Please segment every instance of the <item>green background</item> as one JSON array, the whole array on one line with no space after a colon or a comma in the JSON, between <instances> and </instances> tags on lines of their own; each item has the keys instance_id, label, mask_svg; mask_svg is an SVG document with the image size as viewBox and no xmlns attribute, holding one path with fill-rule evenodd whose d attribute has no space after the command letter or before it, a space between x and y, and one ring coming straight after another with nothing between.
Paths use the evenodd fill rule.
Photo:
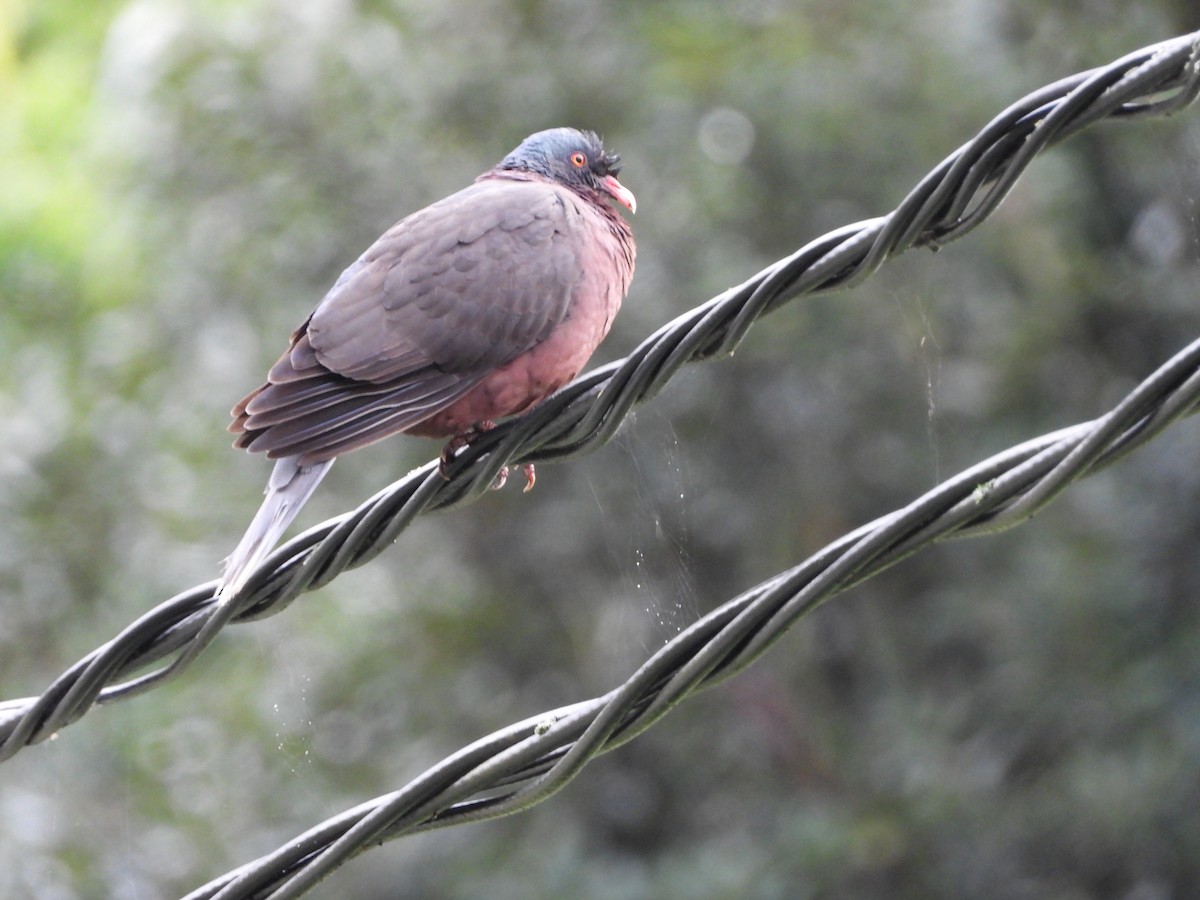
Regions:
<instances>
[{"instance_id":1,"label":"green background","mask_svg":"<svg viewBox=\"0 0 1200 900\"><path fill-rule=\"evenodd\" d=\"M1197 26L1191 4L1164 2L676 3L8 0L0 6L0 698L29 696L163 598L214 576L256 507L269 465L228 448L227 408L256 383L342 268L397 218L465 184L531 132L562 123L597 129L625 159L624 183L638 195L638 268L631 295L597 361L620 357L656 327L829 229L889 211L928 170L1012 101L1044 84ZM1198 332L1200 107L1170 119L1096 126L1039 159L990 222L940 253L910 252L856 289L794 303L756 327L732 358L686 369L600 452L542 470L532 495L511 486L465 509L423 518L379 559L264 621L229 629L181 681L90 715L0 767L0 896L153 898L177 895L266 852L328 816L401 785L459 746L514 720L608 690L698 615L980 459L1039 433L1097 416ZM1004 535L934 547L819 610L741 677L686 704L636 742L596 762L562 794L524 816L393 842L350 863L314 897L1107 897L1149 900L1200 895L1200 476L1197 422L1185 422L1116 467L1075 487L1034 521ZM436 443L400 437L340 461L299 520L305 527L351 507L437 453Z\"/></svg>"}]
</instances>

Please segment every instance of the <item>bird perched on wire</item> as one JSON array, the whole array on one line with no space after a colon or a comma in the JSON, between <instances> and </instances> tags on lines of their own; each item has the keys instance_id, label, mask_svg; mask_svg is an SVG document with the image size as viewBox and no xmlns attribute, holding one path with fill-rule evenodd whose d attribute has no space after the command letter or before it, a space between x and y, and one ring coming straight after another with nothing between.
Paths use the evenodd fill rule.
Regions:
<instances>
[{"instance_id":1,"label":"bird perched on wire","mask_svg":"<svg viewBox=\"0 0 1200 900\"><path fill-rule=\"evenodd\" d=\"M606 152L595 133L558 127L532 135L468 187L400 220L348 267L305 322L292 334L289 349L269 371L266 382L233 407L235 446L276 459L263 504L226 565L218 599L228 599L269 552L339 455L399 432L449 440L441 455L442 473L453 454L500 418L524 412L576 376L607 333L632 280L636 247L630 228L609 200L635 211L635 196L618 181L619 156ZM527 490L533 485L533 466L527 466Z\"/></svg>"}]
</instances>

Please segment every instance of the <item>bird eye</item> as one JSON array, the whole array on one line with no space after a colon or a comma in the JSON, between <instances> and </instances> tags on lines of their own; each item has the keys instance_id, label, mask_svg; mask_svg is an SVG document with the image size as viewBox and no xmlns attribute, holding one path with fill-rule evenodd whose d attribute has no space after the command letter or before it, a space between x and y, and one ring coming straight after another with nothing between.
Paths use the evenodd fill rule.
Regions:
<instances>
[{"instance_id":1,"label":"bird eye","mask_svg":"<svg viewBox=\"0 0 1200 900\"><path fill-rule=\"evenodd\" d=\"M587 164L587 157L581 152L576 151L571 154L569 158L572 165L577 168L584 168Z\"/></svg>"}]
</instances>

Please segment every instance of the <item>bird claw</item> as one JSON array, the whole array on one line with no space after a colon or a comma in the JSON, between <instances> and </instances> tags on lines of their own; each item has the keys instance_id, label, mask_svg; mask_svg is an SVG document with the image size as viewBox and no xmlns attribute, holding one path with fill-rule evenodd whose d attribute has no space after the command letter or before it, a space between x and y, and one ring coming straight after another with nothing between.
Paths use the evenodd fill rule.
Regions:
<instances>
[{"instance_id":1,"label":"bird claw","mask_svg":"<svg viewBox=\"0 0 1200 900\"><path fill-rule=\"evenodd\" d=\"M528 463L521 466L527 482L522 492L527 493L533 489L536 481L536 473L534 463ZM495 491L502 489L505 485L510 473L510 467L506 465L499 470L495 479L489 489Z\"/></svg>"},{"instance_id":2,"label":"bird claw","mask_svg":"<svg viewBox=\"0 0 1200 900\"><path fill-rule=\"evenodd\" d=\"M445 444L439 456L438 472L443 480L450 480L448 469L458 452L482 434L495 428L495 423L488 419L479 423L463 434L455 436ZM521 466L527 479L523 492L527 493L533 489L536 481L535 467L533 463L528 463ZM501 468L489 489L500 490L506 485L510 470L507 465Z\"/></svg>"},{"instance_id":3,"label":"bird claw","mask_svg":"<svg viewBox=\"0 0 1200 900\"><path fill-rule=\"evenodd\" d=\"M465 438L455 437L444 446L439 456L438 473L443 480L449 481L450 477L448 471L448 467L453 460L458 450L467 444Z\"/></svg>"},{"instance_id":4,"label":"bird claw","mask_svg":"<svg viewBox=\"0 0 1200 900\"><path fill-rule=\"evenodd\" d=\"M446 443L439 456L438 472L443 480L450 481L448 467L453 461L459 450L470 445L480 435L495 428L495 423L489 419L480 422L464 433L455 436ZM501 487L504 481L498 477Z\"/></svg>"}]
</instances>

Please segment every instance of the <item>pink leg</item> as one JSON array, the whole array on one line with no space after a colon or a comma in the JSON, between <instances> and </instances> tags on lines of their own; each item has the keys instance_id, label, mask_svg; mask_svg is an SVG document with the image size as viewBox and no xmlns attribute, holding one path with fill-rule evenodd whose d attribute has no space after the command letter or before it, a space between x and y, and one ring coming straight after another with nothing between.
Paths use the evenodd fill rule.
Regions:
<instances>
[{"instance_id":1,"label":"pink leg","mask_svg":"<svg viewBox=\"0 0 1200 900\"><path fill-rule=\"evenodd\" d=\"M439 473L443 479L449 480L447 469L459 450L467 446L480 435L494 428L496 424L489 419L478 423L468 431L454 437L443 447L439 459ZM536 471L533 463L527 463L522 467L527 482L522 492L532 491L536 481ZM509 475L509 467L504 465L498 473L490 489L497 490L503 488Z\"/></svg>"}]
</instances>

